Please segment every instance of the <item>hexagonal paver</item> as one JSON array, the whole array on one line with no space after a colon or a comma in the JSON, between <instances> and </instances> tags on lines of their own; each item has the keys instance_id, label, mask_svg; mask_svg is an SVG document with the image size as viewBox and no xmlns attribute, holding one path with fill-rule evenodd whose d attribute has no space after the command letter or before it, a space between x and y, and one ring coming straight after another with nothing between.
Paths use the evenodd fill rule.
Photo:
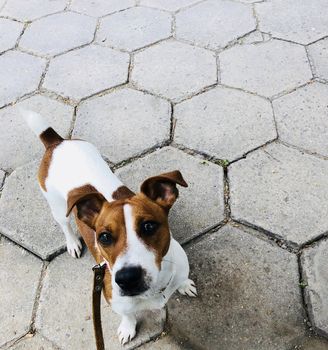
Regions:
<instances>
[{"instance_id":1,"label":"hexagonal paver","mask_svg":"<svg viewBox=\"0 0 328 350\"><path fill-rule=\"evenodd\" d=\"M249 154L245 160L241 160L231 165L229 169L231 208L233 218L253 224L266 230L295 244L301 244L314 238L327 231L328 227L325 214L328 209L328 161L302 153L297 150L276 143Z\"/></svg>"},{"instance_id":2,"label":"hexagonal paver","mask_svg":"<svg viewBox=\"0 0 328 350\"><path fill-rule=\"evenodd\" d=\"M95 348L92 319L92 302L91 304L93 274L91 269L95 263L89 254L81 259L72 259L69 255L65 254L55 259L49 266L45 278L36 319L36 327L41 334L45 336L55 344L63 349L87 349L94 350ZM165 320L165 310L157 310L152 312L148 312L139 316L140 322L137 337L124 349L131 349L149 340L153 337L157 336L162 332ZM122 349L117 336L116 332L120 322L120 316L112 312L110 308L102 298L102 321L104 332L104 338L106 347L114 350ZM74 281L72 281L72 275L66 271L74 271Z\"/></svg>"},{"instance_id":3,"label":"hexagonal paver","mask_svg":"<svg viewBox=\"0 0 328 350\"><path fill-rule=\"evenodd\" d=\"M326 0L315 0L311 1L293 0L271 0L271 1L260 3L256 5L256 10L259 20L259 29L262 31L267 32L276 37L293 41L303 44L308 44L325 36L328 35L328 17L321 14L328 12L328 4Z\"/></svg>"},{"instance_id":4,"label":"hexagonal paver","mask_svg":"<svg viewBox=\"0 0 328 350\"><path fill-rule=\"evenodd\" d=\"M176 37L192 42L198 45L213 49L218 49L225 46L230 42L242 36L256 28L255 18L253 16L251 6L245 4L223 0L206 1L185 10L179 12L176 16ZM238 21L234 20L238 17Z\"/></svg>"},{"instance_id":5,"label":"hexagonal paver","mask_svg":"<svg viewBox=\"0 0 328 350\"><path fill-rule=\"evenodd\" d=\"M289 350L293 341L305 334L304 315L299 284L298 265L296 256L237 228L228 225L216 232L206 236L199 242L187 248L191 269L191 277L195 282L197 286L199 297L191 300L178 294L172 297L169 303L169 322L172 335L187 337L188 341L187 349L215 349L226 350L250 349L255 350Z\"/></svg>"},{"instance_id":6,"label":"hexagonal paver","mask_svg":"<svg viewBox=\"0 0 328 350\"><path fill-rule=\"evenodd\" d=\"M58 348L56 348L49 342L39 335L38 334L34 335L29 334L21 340L16 344L14 346L10 347L10 350L58 350Z\"/></svg>"},{"instance_id":7,"label":"hexagonal paver","mask_svg":"<svg viewBox=\"0 0 328 350\"><path fill-rule=\"evenodd\" d=\"M240 157L248 151L257 147L276 137L276 132L270 103L264 99L256 96L239 91L222 87L218 87L175 106L174 111L174 116L177 120L175 131L175 142L196 150L204 152L222 159L233 160Z\"/></svg>"},{"instance_id":8,"label":"hexagonal paver","mask_svg":"<svg viewBox=\"0 0 328 350\"><path fill-rule=\"evenodd\" d=\"M94 37L94 33L96 26L96 19L80 14L69 12L65 12L49 16L38 20L32 23L25 31L18 45L24 49L40 54L49 55L55 55L91 42Z\"/></svg>"},{"instance_id":9,"label":"hexagonal paver","mask_svg":"<svg viewBox=\"0 0 328 350\"><path fill-rule=\"evenodd\" d=\"M302 259L305 288L306 301L310 318L312 323L320 334L324 334L327 338L328 334L328 272L327 268L328 260L328 240L324 240L307 249L303 250Z\"/></svg>"},{"instance_id":10,"label":"hexagonal paver","mask_svg":"<svg viewBox=\"0 0 328 350\"><path fill-rule=\"evenodd\" d=\"M83 103L78 109L76 121L73 136L91 141L100 149L101 153L107 157L113 162L118 162L141 153L147 149L160 144L169 139L170 125L170 113L171 109L170 104L166 101L150 95L131 89L123 89L112 93Z\"/></svg>"},{"instance_id":11,"label":"hexagonal paver","mask_svg":"<svg viewBox=\"0 0 328 350\"><path fill-rule=\"evenodd\" d=\"M284 91L292 89L310 80L312 76L305 50L302 46L276 40L270 41L254 45L249 45L235 46L223 52L219 56L220 60L221 78L221 83L231 86L240 88L269 97Z\"/></svg>"},{"instance_id":12,"label":"hexagonal paver","mask_svg":"<svg viewBox=\"0 0 328 350\"><path fill-rule=\"evenodd\" d=\"M51 62L48 71L44 80L43 87L47 89L55 92L63 96L78 100L115 86L125 83L127 80L129 61L129 55L109 48L92 45L68 53L55 58Z\"/></svg>"},{"instance_id":13,"label":"hexagonal paver","mask_svg":"<svg viewBox=\"0 0 328 350\"><path fill-rule=\"evenodd\" d=\"M273 101L279 136L283 141L322 155L328 156L328 141L326 132L328 129L328 86L320 83L313 83L285 96Z\"/></svg>"},{"instance_id":14,"label":"hexagonal paver","mask_svg":"<svg viewBox=\"0 0 328 350\"><path fill-rule=\"evenodd\" d=\"M180 1L172 0L141 0L139 4L157 8L158 8L169 11L175 11L179 10L179 9L193 4L198 2L200 0L178 0Z\"/></svg>"},{"instance_id":15,"label":"hexagonal paver","mask_svg":"<svg viewBox=\"0 0 328 350\"><path fill-rule=\"evenodd\" d=\"M131 77L132 82L145 89L175 101L185 98L199 91L203 88L216 83L217 79L217 72L215 55L209 51L174 41L167 41L151 47L135 55L134 62L134 66Z\"/></svg>"},{"instance_id":16,"label":"hexagonal paver","mask_svg":"<svg viewBox=\"0 0 328 350\"><path fill-rule=\"evenodd\" d=\"M109 16L101 20L96 40L99 43L121 49L132 51L143 47L170 36L171 34L171 23L172 19L171 15L163 11L149 8L135 7Z\"/></svg>"},{"instance_id":17,"label":"hexagonal paver","mask_svg":"<svg viewBox=\"0 0 328 350\"><path fill-rule=\"evenodd\" d=\"M9 49L13 48L15 45L17 40L23 29L23 24L18 22L3 18L0 18L0 53Z\"/></svg>"},{"instance_id":18,"label":"hexagonal paver","mask_svg":"<svg viewBox=\"0 0 328 350\"><path fill-rule=\"evenodd\" d=\"M180 170L189 186L188 188L180 188L180 196L170 212L170 228L175 238L182 242L187 240L201 232L217 224L224 219L223 171L221 167L208 162L196 157L194 157L174 148L166 147L117 170L116 174L121 178L123 182L133 190L138 191L142 182L147 178L158 174L178 169Z\"/></svg>"},{"instance_id":19,"label":"hexagonal paver","mask_svg":"<svg viewBox=\"0 0 328 350\"><path fill-rule=\"evenodd\" d=\"M18 338L24 335L29 329L32 318L32 313L40 277L42 266L42 262L38 259L24 250L0 237L0 264L1 268L0 281L1 286L0 295L0 316L1 320L0 335L0 346L7 342Z\"/></svg>"},{"instance_id":20,"label":"hexagonal paver","mask_svg":"<svg viewBox=\"0 0 328 350\"><path fill-rule=\"evenodd\" d=\"M24 21L30 21L40 17L60 11L64 10L67 4L67 0L31 0L27 1L15 0L8 0L2 10L1 9L0 15L12 17L19 20Z\"/></svg>"},{"instance_id":21,"label":"hexagonal paver","mask_svg":"<svg viewBox=\"0 0 328 350\"><path fill-rule=\"evenodd\" d=\"M70 9L82 13L92 16L97 17L103 16L112 13L123 10L127 8L135 5L135 0L110 0L112 1L104 0L92 0L94 1L86 0L73 0L70 6Z\"/></svg>"},{"instance_id":22,"label":"hexagonal paver","mask_svg":"<svg viewBox=\"0 0 328 350\"><path fill-rule=\"evenodd\" d=\"M72 107L44 96L37 95L20 102L14 106L10 106L0 110L1 127L0 130L0 147L2 151L0 153L0 168L8 170L12 170L37 158L41 158L44 152L44 147L40 141L28 127L17 108L32 110L39 113L47 119L50 123L63 137L67 137L69 132L74 110Z\"/></svg>"},{"instance_id":23,"label":"hexagonal paver","mask_svg":"<svg viewBox=\"0 0 328 350\"><path fill-rule=\"evenodd\" d=\"M0 56L0 74L1 78L0 83L0 107L15 101L20 97L24 95L32 92L37 89L46 63L44 59L39 58L17 51L9 51Z\"/></svg>"},{"instance_id":24,"label":"hexagonal paver","mask_svg":"<svg viewBox=\"0 0 328 350\"><path fill-rule=\"evenodd\" d=\"M11 175L7 177L0 201L0 232L27 249L44 259L48 259L55 252L65 247L65 242L64 235L52 217L50 210L46 201L43 197L38 185L37 178L38 161L25 166L16 169Z\"/></svg>"},{"instance_id":25,"label":"hexagonal paver","mask_svg":"<svg viewBox=\"0 0 328 350\"><path fill-rule=\"evenodd\" d=\"M308 47L309 54L313 62L315 73L315 75L321 78L328 80L328 38L321 40L313 44Z\"/></svg>"}]
</instances>

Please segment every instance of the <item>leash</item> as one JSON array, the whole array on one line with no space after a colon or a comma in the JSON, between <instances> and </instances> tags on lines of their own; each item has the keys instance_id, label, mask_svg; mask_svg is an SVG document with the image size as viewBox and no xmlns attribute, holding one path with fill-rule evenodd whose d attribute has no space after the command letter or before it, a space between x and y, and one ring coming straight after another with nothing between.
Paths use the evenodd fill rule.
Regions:
<instances>
[{"instance_id":1,"label":"leash","mask_svg":"<svg viewBox=\"0 0 328 350\"><path fill-rule=\"evenodd\" d=\"M92 299L93 307L92 306L93 314L93 321L96 344L97 350L105 350L103 335L101 319L101 308L100 310L101 302L101 294L103 286L103 282L105 274L106 266L106 261L96 265L92 269L94 272L94 279Z\"/></svg>"}]
</instances>

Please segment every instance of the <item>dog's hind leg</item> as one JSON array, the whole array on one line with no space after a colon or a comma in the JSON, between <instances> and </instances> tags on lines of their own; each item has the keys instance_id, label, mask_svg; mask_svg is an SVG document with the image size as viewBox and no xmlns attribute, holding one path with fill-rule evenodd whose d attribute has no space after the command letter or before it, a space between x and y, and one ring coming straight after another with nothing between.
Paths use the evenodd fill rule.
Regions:
<instances>
[{"instance_id":1,"label":"dog's hind leg","mask_svg":"<svg viewBox=\"0 0 328 350\"><path fill-rule=\"evenodd\" d=\"M77 258L81 257L82 245L79 239L72 229L70 222L70 217L66 217L66 206L67 208L66 200L54 192L52 191L44 191L41 187L41 190L49 205L53 216L55 220L59 225L64 233L66 239L67 249L68 253L73 257Z\"/></svg>"}]
</instances>

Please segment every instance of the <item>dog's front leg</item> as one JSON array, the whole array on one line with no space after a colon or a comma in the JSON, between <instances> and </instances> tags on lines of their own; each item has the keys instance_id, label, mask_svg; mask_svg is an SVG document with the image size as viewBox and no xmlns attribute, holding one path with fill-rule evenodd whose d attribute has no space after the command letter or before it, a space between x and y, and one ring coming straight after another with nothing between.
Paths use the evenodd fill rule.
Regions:
<instances>
[{"instance_id":1,"label":"dog's front leg","mask_svg":"<svg viewBox=\"0 0 328 350\"><path fill-rule=\"evenodd\" d=\"M122 315L122 319L117 331L119 339L121 344L124 344L128 342L134 338L136 334L136 328L137 320L135 316L135 314L129 314L125 315Z\"/></svg>"}]
</instances>

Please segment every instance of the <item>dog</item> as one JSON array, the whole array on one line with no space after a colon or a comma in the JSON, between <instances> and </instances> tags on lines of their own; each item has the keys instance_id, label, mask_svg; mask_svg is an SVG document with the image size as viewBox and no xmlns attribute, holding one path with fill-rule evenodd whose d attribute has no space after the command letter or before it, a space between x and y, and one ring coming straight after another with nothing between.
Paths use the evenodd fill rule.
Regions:
<instances>
[{"instance_id":1,"label":"dog","mask_svg":"<svg viewBox=\"0 0 328 350\"><path fill-rule=\"evenodd\" d=\"M134 193L121 182L110 169L95 146L88 142L77 139L64 139L37 113L25 110L20 110L30 129L40 138L46 149L39 168L38 177L40 188L51 209L52 215L63 231L66 239L68 254L77 258L81 256L82 246L79 238L74 232L70 224L70 215L74 214L79 231L97 263L106 262L106 270L104 284L104 296L114 311L122 317L117 333L122 345L135 338L137 321L136 315L139 311L163 308L172 294L177 290L182 294L192 297L198 296L194 282L189 277L189 264L186 254L178 242L174 240L169 229L168 218L169 211L178 196L177 185L188 187L181 173L177 170L148 178L141 185L139 193Z\"/></svg>"}]
</instances>

